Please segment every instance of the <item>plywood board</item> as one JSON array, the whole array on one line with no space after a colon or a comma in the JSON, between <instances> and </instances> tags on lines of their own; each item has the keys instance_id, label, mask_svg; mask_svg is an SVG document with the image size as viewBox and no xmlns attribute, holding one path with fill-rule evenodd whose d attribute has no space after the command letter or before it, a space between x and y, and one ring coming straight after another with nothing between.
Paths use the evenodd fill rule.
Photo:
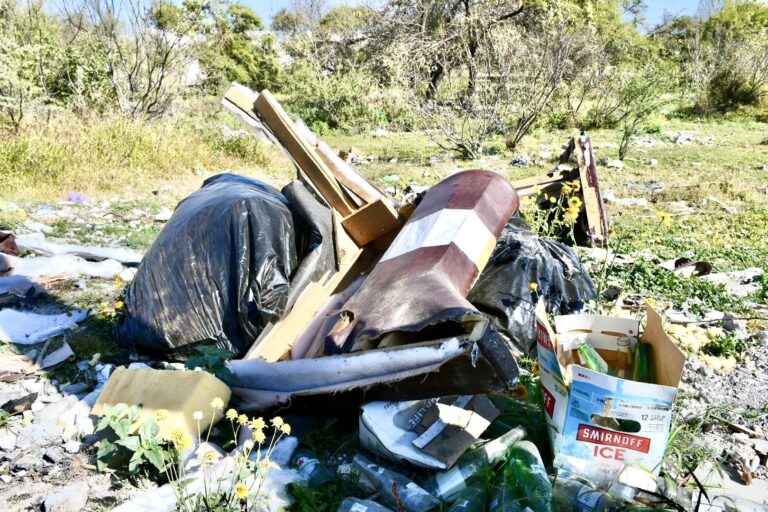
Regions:
<instances>
[{"instance_id":1,"label":"plywood board","mask_svg":"<svg viewBox=\"0 0 768 512\"><path fill-rule=\"evenodd\" d=\"M399 229L402 225L398 214L387 201L380 198L365 206L343 219L342 225L350 236L358 246L364 246L384 235Z\"/></svg>"}]
</instances>

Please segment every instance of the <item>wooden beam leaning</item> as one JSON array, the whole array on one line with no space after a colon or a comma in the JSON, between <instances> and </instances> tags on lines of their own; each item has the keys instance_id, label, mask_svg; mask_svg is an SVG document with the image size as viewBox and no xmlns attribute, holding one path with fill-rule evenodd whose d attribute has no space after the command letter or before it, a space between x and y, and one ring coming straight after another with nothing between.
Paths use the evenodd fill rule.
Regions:
<instances>
[{"instance_id":1,"label":"wooden beam leaning","mask_svg":"<svg viewBox=\"0 0 768 512\"><path fill-rule=\"evenodd\" d=\"M299 135L293 122L274 97L267 89L260 93L253 106L260 116L273 132L275 136L296 162L304 173L312 182L331 207L346 216L354 211L355 207L344 195L336 179L308 141Z\"/></svg>"},{"instance_id":2,"label":"wooden beam leaning","mask_svg":"<svg viewBox=\"0 0 768 512\"><path fill-rule=\"evenodd\" d=\"M608 218L602 198L590 140L588 136L583 135L570 141L577 161L584 205L586 213L590 239L594 247L602 247L607 240L608 232Z\"/></svg>"}]
</instances>

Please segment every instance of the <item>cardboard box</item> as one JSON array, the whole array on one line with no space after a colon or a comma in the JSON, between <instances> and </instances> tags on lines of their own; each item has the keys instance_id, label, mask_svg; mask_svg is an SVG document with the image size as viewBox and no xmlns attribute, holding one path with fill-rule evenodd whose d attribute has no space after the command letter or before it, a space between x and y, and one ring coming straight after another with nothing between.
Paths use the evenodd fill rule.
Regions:
<instances>
[{"instance_id":1,"label":"cardboard box","mask_svg":"<svg viewBox=\"0 0 768 512\"><path fill-rule=\"evenodd\" d=\"M673 404L686 358L663 330L660 316L648 305L647 310L647 325L640 340L653 346L653 360L654 384L642 383L598 373L575 363L568 364L567 340L573 335L584 335L610 366L618 361L617 340L623 336L638 336L639 324L638 320L585 315L569 315L554 318L556 329L552 329L542 308L537 311L537 349L545 413L556 466L587 477L597 484L615 479L627 465L641 467L657 475L660 469L670 431ZM620 427L615 420L622 420Z\"/></svg>"}]
</instances>

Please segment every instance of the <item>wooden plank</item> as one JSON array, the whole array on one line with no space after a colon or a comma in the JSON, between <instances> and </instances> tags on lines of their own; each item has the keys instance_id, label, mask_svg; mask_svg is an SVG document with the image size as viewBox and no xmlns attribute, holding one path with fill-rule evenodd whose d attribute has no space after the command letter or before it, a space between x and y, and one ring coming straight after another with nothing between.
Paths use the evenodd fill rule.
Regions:
<instances>
[{"instance_id":1,"label":"wooden plank","mask_svg":"<svg viewBox=\"0 0 768 512\"><path fill-rule=\"evenodd\" d=\"M594 246L602 246L606 240L607 234L607 219L599 188L596 177L590 178L590 172L594 170L594 162L586 160L592 155L586 155L580 140L573 138L572 142L578 165L583 201L586 214L590 238Z\"/></svg>"},{"instance_id":2,"label":"wooden plank","mask_svg":"<svg viewBox=\"0 0 768 512\"><path fill-rule=\"evenodd\" d=\"M391 206L388 202L381 198L375 201L366 205L350 215L344 218L342 222L343 227L358 246L364 246L384 235L394 230L398 230L402 225L398 214Z\"/></svg>"},{"instance_id":3,"label":"wooden plank","mask_svg":"<svg viewBox=\"0 0 768 512\"><path fill-rule=\"evenodd\" d=\"M342 184L367 203L371 203L379 199L386 198L383 194L356 172L345 162L336 155L327 144L319 142L315 149L317 153L327 166L336 179Z\"/></svg>"},{"instance_id":4,"label":"wooden plank","mask_svg":"<svg viewBox=\"0 0 768 512\"><path fill-rule=\"evenodd\" d=\"M334 176L314 150L310 143L298 134L293 122L274 97L268 90L263 90L254 103L254 108L273 132L275 136L293 158L304 173L313 183L332 208L340 212L344 217L355 211L354 205L346 198Z\"/></svg>"}]
</instances>

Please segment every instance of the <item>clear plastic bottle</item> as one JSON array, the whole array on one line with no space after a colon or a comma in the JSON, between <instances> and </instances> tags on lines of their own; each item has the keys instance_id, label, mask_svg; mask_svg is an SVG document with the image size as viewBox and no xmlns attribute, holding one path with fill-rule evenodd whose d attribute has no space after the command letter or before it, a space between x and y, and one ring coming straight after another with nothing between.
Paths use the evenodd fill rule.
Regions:
<instances>
[{"instance_id":1,"label":"clear plastic bottle","mask_svg":"<svg viewBox=\"0 0 768 512\"><path fill-rule=\"evenodd\" d=\"M391 509L385 507L373 501L360 499L352 497L350 497L343 500L335 512L392 512Z\"/></svg>"},{"instance_id":2,"label":"clear plastic bottle","mask_svg":"<svg viewBox=\"0 0 768 512\"><path fill-rule=\"evenodd\" d=\"M423 488L428 492L443 501L448 502L467 486L467 480L485 467L495 464L501 460L511 445L525 437L526 433L524 427L518 426L503 435L475 449L469 451L460 457L452 468L437 473L426 480L423 484Z\"/></svg>"},{"instance_id":3,"label":"clear plastic bottle","mask_svg":"<svg viewBox=\"0 0 768 512\"><path fill-rule=\"evenodd\" d=\"M318 487L334 479L334 475L330 471L321 461L310 452L302 449L297 452L295 462L300 474L305 477L309 487L314 488Z\"/></svg>"},{"instance_id":4,"label":"clear plastic bottle","mask_svg":"<svg viewBox=\"0 0 768 512\"><path fill-rule=\"evenodd\" d=\"M440 505L440 501L405 476L372 463L358 454L353 460L354 467L368 478L380 494L382 499L387 505L398 509L403 508L407 512L426 512L436 508Z\"/></svg>"}]
</instances>

